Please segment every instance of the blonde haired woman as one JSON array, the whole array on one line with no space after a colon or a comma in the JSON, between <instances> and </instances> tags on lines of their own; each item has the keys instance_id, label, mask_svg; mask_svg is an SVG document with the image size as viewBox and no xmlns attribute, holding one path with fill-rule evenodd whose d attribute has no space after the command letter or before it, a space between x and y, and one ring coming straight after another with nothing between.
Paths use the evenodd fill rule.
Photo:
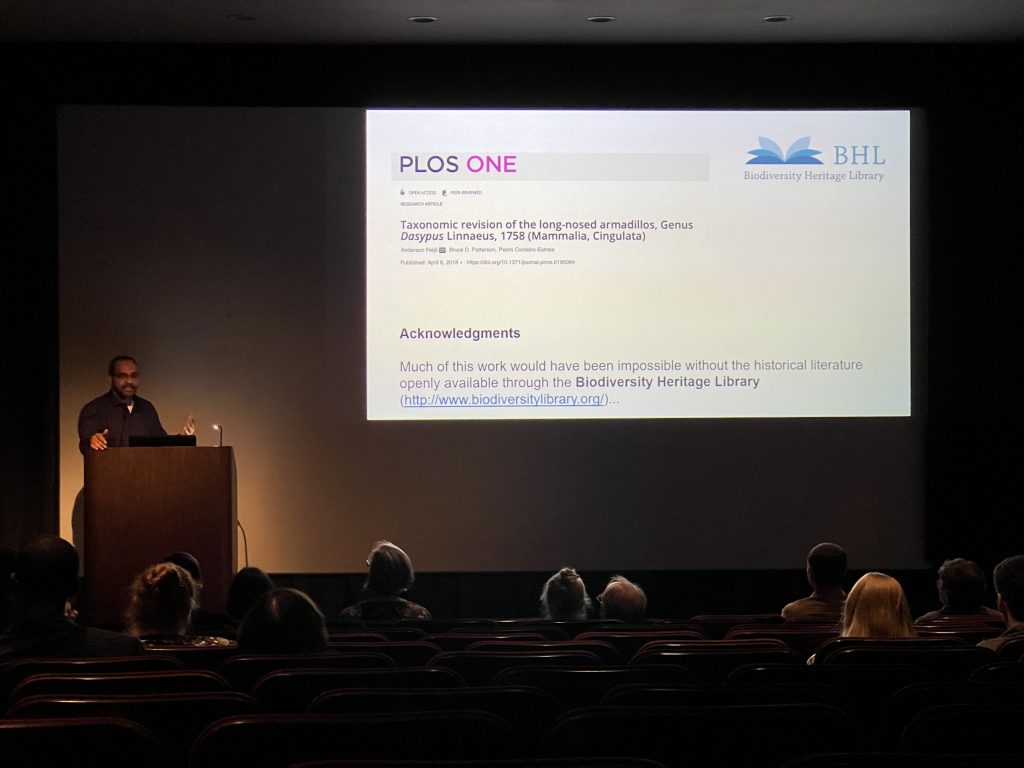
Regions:
<instances>
[{"instance_id":1,"label":"blonde haired woman","mask_svg":"<svg viewBox=\"0 0 1024 768\"><path fill-rule=\"evenodd\" d=\"M888 575L877 572L869 572L860 578L849 592L844 608L841 637L862 638L912 638L916 636L904 591L898 582Z\"/></svg>"},{"instance_id":2,"label":"blonde haired woman","mask_svg":"<svg viewBox=\"0 0 1024 768\"><path fill-rule=\"evenodd\" d=\"M912 638L916 637L906 597L900 584L890 576L879 572L869 572L858 580L848 594L843 611L841 637L881 639ZM807 664L815 664L816 654L807 659Z\"/></svg>"}]
</instances>

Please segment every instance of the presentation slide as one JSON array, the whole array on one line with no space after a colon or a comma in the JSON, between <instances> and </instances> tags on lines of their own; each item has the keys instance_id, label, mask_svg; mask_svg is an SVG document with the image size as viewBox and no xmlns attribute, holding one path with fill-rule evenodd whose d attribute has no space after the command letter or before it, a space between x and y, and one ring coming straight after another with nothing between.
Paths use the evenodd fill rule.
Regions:
<instances>
[{"instance_id":1,"label":"presentation slide","mask_svg":"<svg viewBox=\"0 0 1024 768\"><path fill-rule=\"evenodd\" d=\"M911 414L910 205L910 113L906 111L559 111L371 110L366 115L367 307L367 419L374 420L586 419L788 417L897 417Z\"/></svg>"}]
</instances>

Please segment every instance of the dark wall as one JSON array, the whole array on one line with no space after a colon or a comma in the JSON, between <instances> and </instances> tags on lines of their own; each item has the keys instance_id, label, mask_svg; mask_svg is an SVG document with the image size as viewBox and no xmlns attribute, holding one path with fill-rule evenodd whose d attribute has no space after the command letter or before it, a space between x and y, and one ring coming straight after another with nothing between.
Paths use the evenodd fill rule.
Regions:
<instances>
[{"instance_id":1,"label":"dark wall","mask_svg":"<svg viewBox=\"0 0 1024 768\"><path fill-rule=\"evenodd\" d=\"M643 588L648 599L648 617L659 619L687 619L695 615L714 613L776 613L787 603L808 593L808 588L803 571L630 571L628 576ZM464 573L428 573L419 575L406 597L429 608L434 618L517 618L537 616L539 609L539 595L550 573L492 572L468 575ZM338 618L342 609L362 599L365 574L273 574L274 584L300 589L315 598L329 620ZM913 617L940 607L933 573L924 571L888 571L903 586ZM612 573L586 572L581 574L590 595L600 594ZM851 586L862 573L858 571L848 574L846 584Z\"/></svg>"},{"instance_id":2,"label":"dark wall","mask_svg":"<svg viewBox=\"0 0 1024 768\"><path fill-rule=\"evenodd\" d=\"M1010 72L1019 61L1022 46L556 47L302 47L7 45L0 50L3 114L0 155L4 211L3 351L6 362L3 392L4 437L0 451L0 545L57 527L57 372L55 107L60 104L125 104L545 107L691 108L714 107L921 107L927 112L929 171L926 286L928 299L926 543L928 557L938 561L952 554L974 558L988 568L1004 555L1024 550L1012 527L1016 516L1014 450L1006 450L1020 423L1013 370L1018 328L1015 274L1020 193L1015 178L1022 110Z\"/></svg>"}]
</instances>

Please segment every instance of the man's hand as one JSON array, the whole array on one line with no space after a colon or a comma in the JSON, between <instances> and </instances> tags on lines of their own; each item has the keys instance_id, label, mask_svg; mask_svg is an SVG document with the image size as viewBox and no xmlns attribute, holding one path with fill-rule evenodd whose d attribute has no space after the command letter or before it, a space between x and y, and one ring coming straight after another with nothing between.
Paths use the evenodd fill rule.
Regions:
<instances>
[{"instance_id":1,"label":"man's hand","mask_svg":"<svg viewBox=\"0 0 1024 768\"><path fill-rule=\"evenodd\" d=\"M106 450L108 446L106 437L109 431L108 429L104 429L102 433L94 433L90 439L90 448L97 451Z\"/></svg>"},{"instance_id":2,"label":"man's hand","mask_svg":"<svg viewBox=\"0 0 1024 768\"><path fill-rule=\"evenodd\" d=\"M181 434L189 436L195 435L195 421L193 416L189 415L187 418L185 423L182 428Z\"/></svg>"}]
</instances>

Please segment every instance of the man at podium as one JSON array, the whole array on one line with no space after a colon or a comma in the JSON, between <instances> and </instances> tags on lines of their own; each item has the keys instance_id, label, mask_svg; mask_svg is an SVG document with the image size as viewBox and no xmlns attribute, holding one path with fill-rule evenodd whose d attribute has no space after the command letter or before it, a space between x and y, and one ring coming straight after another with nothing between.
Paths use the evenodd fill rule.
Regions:
<instances>
[{"instance_id":1,"label":"man at podium","mask_svg":"<svg viewBox=\"0 0 1024 768\"><path fill-rule=\"evenodd\" d=\"M78 427L80 450L84 455L90 450L100 451L112 447L127 447L130 437L158 437L167 435L152 403L136 395L139 378L139 372L136 360L129 356L122 355L112 358L108 367L111 383L110 391L86 404L80 412Z\"/></svg>"}]
</instances>

